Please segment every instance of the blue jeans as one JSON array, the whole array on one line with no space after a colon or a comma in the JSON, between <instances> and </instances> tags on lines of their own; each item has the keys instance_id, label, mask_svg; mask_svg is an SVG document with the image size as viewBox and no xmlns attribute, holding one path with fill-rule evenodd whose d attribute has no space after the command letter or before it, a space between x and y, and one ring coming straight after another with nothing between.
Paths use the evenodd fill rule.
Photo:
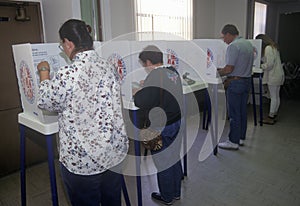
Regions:
<instances>
[{"instance_id":1,"label":"blue jeans","mask_svg":"<svg viewBox=\"0 0 300 206\"><path fill-rule=\"evenodd\" d=\"M65 168L61 163L60 166L62 178L72 206L99 206L101 202L101 206L121 206L121 174L116 173L112 171L108 170L102 173L95 175L79 175L72 173Z\"/></svg>"},{"instance_id":2,"label":"blue jeans","mask_svg":"<svg viewBox=\"0 0 300 206\"><path fill-rule=\"evenodd\" d=\"M180 120L170 125L167 125L163 130L161 134L162 136L163 146L161 150L157 151L151 151L153 158L155 164L158 171L157 176L158 185L160 193L163 199L168 202L174 200L172 199L176 197L180 197L181 193L181 182L183 175L182 167L180 159L181 142L182 136L179 132L181 122ZM171 149L167 148L171 146ZM172 165L167 165L169 163ZM167 150L164 152L162 151Z\"/></svg>"},{"instance_id":3,"label":"blue jeans","mask_svg":"<svg viewBox=\"0 0 300 206\"><path fill-rule=\"evenodd\" d=\"M251 83L251 78L246 78L248 79L244 79L232 80L229 85L226 91L227 101L228 113L230 121L230 125L229 140L234 143L239 144L240 139L245 140L246 136L247 124L247 104L250 87Z\"/></svg>"}]
</instances>

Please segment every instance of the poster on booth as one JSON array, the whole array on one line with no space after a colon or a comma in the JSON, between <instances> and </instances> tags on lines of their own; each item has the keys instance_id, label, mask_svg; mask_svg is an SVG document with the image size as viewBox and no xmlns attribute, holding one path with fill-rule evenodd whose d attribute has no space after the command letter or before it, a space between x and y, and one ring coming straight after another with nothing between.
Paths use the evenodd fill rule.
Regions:
<instances>
[{"instance_id":1,"label":"poster on booth","mask_svg":"<svg viewBox=\"0 0 300 206\"><path fill-rule=\"evenodd\" d=\"M130 64L130 60L129 56L130 52L129 42L127 41L107 41L109 42L102 43L100 48L101 52L101 57L102 57L112 64L118 77L120 82L122 82L126 76L129 68L128 67Z\"/></svg>"},{"instance_id":2,"label":"poster on booth","mask_svg":"<svg viewBox=\"0 0 300 206\"><path fill-rule=\"evenodd\" d=\"M200 51L200 53L196 59L196 63L195 61L193 65L193 53L197 53L195 46L191 41L187 41L181 40L183 41L168 41L166 42L167 46L166 45L167 48L165 52L166 54L167 60L167 64L172 65L179 73L182 79L182 82L184 86L188 86L192 85L197 82L195 81L201 82L203 81L201 76L198 71L198 68L201 67L201 66L203 62L201 56L201 52L202 51L198 50L198 54ZM192 66L194 65L198 65L196 67Z\"/></svg>"},{"instance_id":3,"label":"poster on booth","mask_svg":"<svg viewBox=\"0 0 300 206\"><path fill-rule=\"evenodd\" d=\"M223 41L216 39L196 39L192 41L199 46L202 49L206 56L206 64L204 68L205 73L208 78L217 78L217 68L224 67L225 65L225 55L227 46L226 45Z\"/></svg>"},{"instance_id":4,"label":"poster on booth","mask_svg":"<svg viewBox=\"0 0 300 206\"><path fill-rule=\"evenodd\" d=\"M30 117L39 121L45 124L52 123L57 121L57 113L51 112L38 108L37 103L37 98L39 82L40 82L39 77L37 70L37 64L41 61L45 61L49 62L51 70L50 74L50 78L52 78L57 70L62 66L66 65L68 62L67 58L63 52L58 48L59 44L58 43L46 44L29 44L25 44L13 45L13 53L20 95L22 104L23 112Z\"/></svg>"},{"instance_id":5,"label":"poster on booth","mask_svg":"<svg viewBox=\"0 0 300 206\"><path fill-rule=\"evenodd\" d=\"M102 57L108 61L109 63L113 65L113 68L115 73L118 78L118 79L122 86L121 94L123 99L123 104L128 104L130 98L131 92L130 88L125 84L128 74L130 71L132 67L131 66L130 49L130 45L129 41L123 40L125 41L112 41L102 42L100 47L96 50L100 55Z\"/></svg>"}]
</instances>

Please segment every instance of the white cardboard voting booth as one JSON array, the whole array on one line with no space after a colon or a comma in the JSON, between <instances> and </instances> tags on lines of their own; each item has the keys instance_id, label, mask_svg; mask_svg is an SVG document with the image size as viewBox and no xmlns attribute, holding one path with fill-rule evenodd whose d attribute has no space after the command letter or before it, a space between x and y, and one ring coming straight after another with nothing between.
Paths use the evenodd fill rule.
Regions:
<instances>
[{"instance_id":1,"label":"white cardboard voting booth","mask_svg":"<svg viewBox=\"0 0 300 206\"><path fill-rule=\"evenodd\" d=\"M52 123L57 121L57 114L49 112L42 110L37 107L37 100L39 80L39 76L37 72L37 64L41 61L48 61L51 66L51 70L50 77L53 77L54 74L59 68L67 63L63 55L58 47L59 43L55 43L51 44L27 44L13 45L13 49L16 72L18 80L19 90L21 98L23 113L35 120L45 124Z\"/></svg>"},{"instance_id":2,"label":"white cardboard voting booth","mask_svg":"<svg viewBox=\"0 0 300 206\"><path fill-rule=\"evenodd\" d=\"M196 39L191 41L180 40L166 41L162 40L150 41L126 41L94 42L94 46L99 55L111 62L114 66L122 84L122 94L124 102L130 102L132 99L132 87L136 86L139 81L145 79L147 74L138 60L138 56L142 49L148 45L155 45L164 53L164 63L174 66L177 69L181 76L186 75L193 80L205 84L218 81L216 69L225 65L225 56L227 45L222 41L218 39ZM63 52L58 48L59 43L41 44L27 44L13 45L13 51L15 64L22 104L23 112L30 117L42 123L52 123L57 121L57 114L42 110L37 107L37 95L39 82L39 78L36 67L40 61L48 61L50 65L51 69L50 77L52 78L55 72L61 67L70 63L70 62ZM260 68L261 40L250 40L253 46L255 59L253 67ZM185 85L186 89L190 88L194 85Z\"/></svg>"}]
</instances>

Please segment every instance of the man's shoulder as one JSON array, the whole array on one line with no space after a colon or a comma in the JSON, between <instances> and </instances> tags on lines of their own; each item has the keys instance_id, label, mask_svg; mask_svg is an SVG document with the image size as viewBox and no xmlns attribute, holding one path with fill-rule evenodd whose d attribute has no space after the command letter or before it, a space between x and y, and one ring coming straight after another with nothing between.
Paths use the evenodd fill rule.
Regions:
<instances>
[{"instance_id":1,"label":"man's shoulder","mask_svg":"<svg viewBox=\"0 0 300 206\"><path fill-rule=\"evenodd\" d=\"M230 49L237 48L235 49L248 48L253 47L250 41L244 38L240 38L236 40L230 44L229 45L228 47L232 48Z\"/></svg>"}]
</instances>

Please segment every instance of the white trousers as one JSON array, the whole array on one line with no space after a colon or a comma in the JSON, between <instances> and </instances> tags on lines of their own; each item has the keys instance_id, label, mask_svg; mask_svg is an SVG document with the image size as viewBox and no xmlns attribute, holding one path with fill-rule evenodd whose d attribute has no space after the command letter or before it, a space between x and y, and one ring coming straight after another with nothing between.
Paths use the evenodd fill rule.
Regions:
<instances>
[{"instance_id":1,"label":"white trousers","mask_svg":"<svg viewBox=\"0 0 300 206\"><path fill-rule=\"evenodd\" d=\"M280 87L282 86L278 85L279 86L272 85L268 85L268 87L270 95L270 99L271 99L269 115L270 117L274 117L275 114L276 116L280 105Z\"/></svg>"}]
</instances>

